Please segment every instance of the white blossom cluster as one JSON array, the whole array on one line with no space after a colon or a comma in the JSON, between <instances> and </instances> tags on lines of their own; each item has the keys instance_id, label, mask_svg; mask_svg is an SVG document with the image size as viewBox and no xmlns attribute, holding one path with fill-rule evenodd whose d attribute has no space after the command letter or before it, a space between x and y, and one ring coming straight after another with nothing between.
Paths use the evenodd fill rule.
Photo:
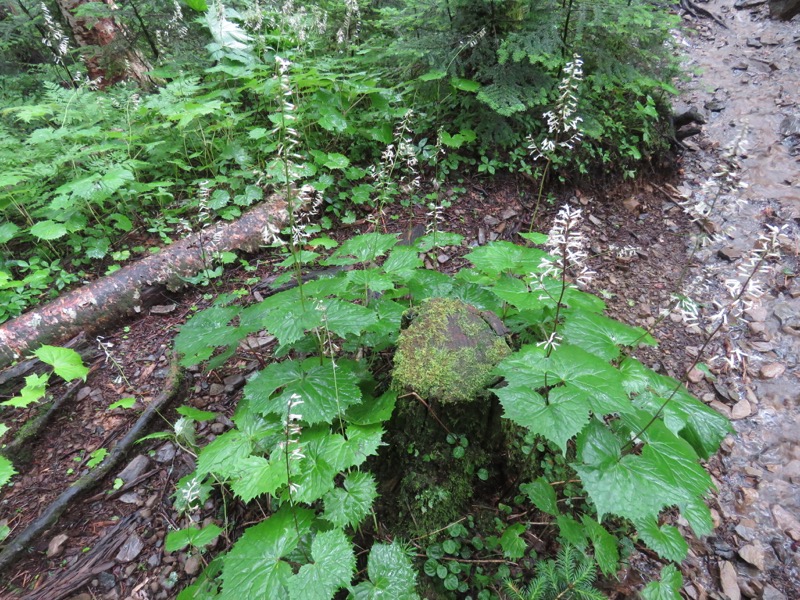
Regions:
<instances>
[{"instance_id":1,"label":"white blossom cluster","mask_svg":"<svg viewBox=\"0 0 800 600\"><path fill-rule=\"evenodd\" d=\"M441 185L439 178L439 171L436 169L433 187L437 195L437 201L432 201L427 204L428 211L426 213L427 220L425 233L429 235L436 232L443 223L445 218L443 211L445 211L438 193ZM443 128L441 126L438 131L437 138L435 158L436 164L438 165L440 155L444 156L446 152L442 139Z\"/></svg>"},{"instance_id":2,"label":"white blossom cluster","mask_svg":"<svg viewBox=\"0 0 800 600\"><path fill-rule=\"evenodd\" d=\"M163 29L156 29L155 33L157 46L161 48L166 48L172 40L185 38L188 34L188 28L184 23L184 17L181 6L178 0L173 0L172 11Z\"/></svg>"},{"instance_id":3,"label":"white blossom cluster","mask_svg":"<svg viewBox=\"0 0 800 600\"><path fill-rule=\"evenodd\" d=\"M309 38L309 34L314 33L321 35L327 31L327 12L316 6L297 6L293 0L266 2L265 7L259 0L255 0L250 6L244 17L245 22L251 29L259 30L266 22L266 27L270 29L278 29L295 36L301 43Z\"/></svg>"},{"instance_id":4,"label":"white blossom cluster","mask_svg":"<svg viewBox=\"0 0 800 600\"><path fill-rule=\"evenodd\" d=\"M63 64L64 58L67 54L69 50L69 40L59 25L53 18L46 4L43 1L40 5L44 22L45 35L41 42L53 50L54 59L57 64Z\"/></svg>"},{"instance_id":5,"label":"white blossom cluster","mask_svg":"<svg viewBox=\"0 0 800 600\"><path fill-rule=\"evenodd\" d=\"M726 324L729 316L737 317L744 311L755 307L760 299L766 292L765 283L762 277L769 276L773 271L775 261L781 258L779 238L784 229L767 225L767 232L760 234L754 247L742 260L737 267L737 276L725 279L723 283L731 299L728 303L714 301L716 312L710 317L712 322Z\"/></svg>"},{"instance_id":6,"label":"white blossom cluster","mask_svg":"<svg viewBox=\"0 0 800 600\"><path fill-rule=\"evenodd\" d=\"M551 160L558 150L572 150L577 143L582 139L584 133L578 128L583 119L577 115L578 93L579 85L583 78L583 62L579 55L575 54L572 61L567 63L564 68L564 76L558 87L559 93L554 110L544 113L548 128L548 135L539 142L535 141L532 136L528 137L528 148L534 161L543 158Z\"/></svg>"},{"instance_id":7,"label":"white blossom cluster","mask_svg":"<svg viewBox=\"0 0 800 600\"><path fill-rule=\"evenodd\" d=\"M381 203L392 185L395 171L400 165L404 166L405 172L400 178L400 182L409 190L419 188L421 181L418 170L417 150L411 139L411 122L414 115L413 110L408 110L394 132L394 143L388 145L382 153L380 162L378 167L371 167L370 171L379 193Z\"/></svg>"},{"instance_id":8,"label":"white blossom cluster","mask_svg":"<svg viewBox=\"0 0 800 600\"><path fill-rule=\"evenodd\" d=\"M487 30L485 26L480 29L480 30L466 38L459 43L460 48L474 48L479 42L486 34Z\"/></svg>"},{"instance_id":9,"label":"white blossom cluster","mask_svg":"<svg viewBox=\"0 0 800 600\"><path fill-rule=\"evenodd\" d=\"M595 274L586 264L588 255L585 249L587 238L580 228L582 223L582 210L578 208L573 208L565 204L559 211L548 234L548 239L546 246L551 255L558 257L556 261L544 259L539 267L544 270L543 277L564 278L569 272L573 276L576 283L580 286L586 286Z\"/></svg>"},{"instance_id":10,"label":"white blossom cluster","mask_svg":"<svg viewBox=\"0 0 800 600\"><path fill-rule=\"evenodd\" d=\"M336 35L337 43L342 45L351 40L359 39L361 25L361 14L358 0L345 0L345 17L342 25Z\"/></svg>"},{"instance_id":11,"label":"white blossom cluster","mask_svg":"<svg viewBox=\"0 0 800 600\"><path fill-rule=\"evenodd\" d=\"M284 439L278 443L278 447L279 451L284 452L287 459L287 469L291 469L292 462L298 462L305 458L299 438L302 432L302 428L300 423L303 417L301 413L297 410L299 406L303 404L303 401L297 393L291 395L287 403L287 411L284 423ZM298 485L289 480L289 490L290 494L295 494L298 490Z\"/></svg>"}]
</instances>

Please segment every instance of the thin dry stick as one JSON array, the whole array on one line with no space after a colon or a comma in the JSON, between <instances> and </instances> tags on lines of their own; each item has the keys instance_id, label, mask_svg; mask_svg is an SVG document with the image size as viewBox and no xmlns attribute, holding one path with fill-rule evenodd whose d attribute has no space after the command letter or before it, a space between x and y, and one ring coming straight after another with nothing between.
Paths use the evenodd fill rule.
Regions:
<instances>
[{"instance_id":1,"label":"thin dry stick","mask_svg":"<svg viewBox=\"0 0 800 600\"><path fill-rule=\"evenodd\" d=\"M54 524L75 499L96 485L111 472L132 447L145 430L156 413L175 397L182 381L182 372L178 366L177 357L173 357L164 391L146 407L142 414L125 436L97 467L79 479L52 502L39 517L35 520L0 552L0 572L8 568L34 539Z\"/></svg>"}]
</instances>

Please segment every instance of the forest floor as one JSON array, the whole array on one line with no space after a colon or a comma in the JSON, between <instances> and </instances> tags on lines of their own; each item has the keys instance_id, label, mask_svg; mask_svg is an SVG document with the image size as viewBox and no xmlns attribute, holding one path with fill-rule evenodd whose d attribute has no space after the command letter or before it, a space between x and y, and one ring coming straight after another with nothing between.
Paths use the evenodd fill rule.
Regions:
<instances>
[{"instance_id":1,"label":"forest floor","mask_svg":"<svg viewBox=\"0 0 800 600\"><path fill-rule=\"evenodd\" d=\"M679 156L679 173L666 178L650 173L635 182L566 191L541 215L537 229L545 230L560 202L569 202L584 209L584 229L591 242L592 267L598 274L591 290L605 299L613 316L631 324L653 327L660 348L641 358L657 371L681 378L705 342L704 323L686 323L677 310L658 320L676 292L691 295L710 312L714 301L726 302L725 280L732 278L767 226L786 226L780 273L766 282L764 298L709 345L705 353L723 358L710 366L713 376L694 370L688 378L691 392L733 419L738 433L725 441L722 452L707 464L720 490L711 501L717 526L713 536L693 542L689 559L683 565L686 598L790 600L800 598L800 442L797 366L800 349L800 283L797 279L800 199L796 151L800 140L800 114L796 90L800 88L797 25L768 21L763 3L737 11L730 0L718 0L708 5L730 28L692 21L693 32L682 39L691 65L703 70L684 84L683 102L707 116L702 134L687 141L688 149ZM0 598L170 599L204 567L203 557L163 551L165 533L183 525L169 498L177 481L195 468L193 458L170 441L142 443L128 459L125 473L116 472L70 509L5 576ZM15 483L0 494L0 516L17 532L84 472L91 451L114 444L136 420L136 412L165 388L174 338L181 324L224 291L246 289L245 302L259 293L246 279L272 277L282 256L268 252L253 259L257 272L229 271L211 286L164 298L150 313L108 332L86 382L36 442ZM468 246L494 239L518 240L517 231L527 231L535 202L535 185L500 177L492 182L469 182L446 211L441 229L465 235L465 244L429 258L430 265L451 272L463 265ZM260 368L259 357L269 353L273 340L267 335L250 337L224 368L207 373L195 370L157 429L168 430L177 417L174 409L181 404L219 413L217 420L199 424L198 441L202 444L227 430L247 375ZM658 564L645 558L632 563L609 588L610 598L632 598L643 582L656 576ZM429 221L424 208L397 208L385 217L386 230L406 234ZM369 222L363 221L339 231L343 238L370 230ZM128 395L137 398L135 410L107 407ZM203 514L209 521L219 513L219 507L210 499ZM701 219L694 218L701 201L710 208ZM137 483L115 491L116 479ZM699 244L713 232L712 243Z\"/></svg>"}]
</instances>

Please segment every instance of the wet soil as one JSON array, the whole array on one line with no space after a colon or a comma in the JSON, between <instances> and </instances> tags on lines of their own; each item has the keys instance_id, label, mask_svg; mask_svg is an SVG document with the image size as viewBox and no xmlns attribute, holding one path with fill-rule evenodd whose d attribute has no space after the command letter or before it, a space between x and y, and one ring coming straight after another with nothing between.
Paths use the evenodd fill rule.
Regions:
<instances>
[{"instance_id":1,"label":"wet soil","mask_svg":"<svg viewBox=\"0 0 800 600\"><path fill-rule=\"evenodd\" d=\"M595 279L591 289L606 300L612 314L623 321L652 328L661 346L639 357L656 370L681 378L705 345L715 302L726 303L725 281L734 277L767 226L784 226L783 256L763 278L764 296L705 348L713 377L694 371L689 376L691 391L734 420L737 431L708 465L719 489L712 502L718 527L710 538L693 541L690 558L682 566L688 599L753 597L774 600L800 598L800 553L800 439L797 362L800 351L800 287L796 281L800 187L794 134L786 135L788 118L800 118L796 90L800 89L797 25L768 22L763 4L737 12L729 0L706 4L730 26L728 31L711 22L688 22L690 32L681 37L690 70L698 67L698 74L684 84L683 102L697 107L708 119L701 135L690 139L679 160L680 176L663 178L648 172L637 182L566 191L540 217L535 229L546 231L556 208L564 201L583 208ZM139 462L138 483L120 494L114 488L118 473L101 482L92 496L74 505L4 577L0 597L58 597L122 599L171 598L198 573L205 559L164 551L163 540L169 530L187 525L175 513L170 496L176 482L193 469L193 456L162 440L144 443L130 455ZM85 470L92 450L113 445L132 424L141 408L164 387L175 333L186 319L224 290L245 289L244 303L258 298L256 280L271 277L281 256L268 252L252 260L255 272L230 271L215 286L187 292L181 299L165 298L162 308L107 333L106 350L93 364L85 386L39 438L12 485L0 492L0 514L15 534ZM464 234L465 245L427 257L428 267L457 271L470 247L494 239L518 240L517 231L528 231L536 187L529 182L500 178L467 183L445 212L441 229ZM188 385L155 429L167 429L176 417L175 406L185 404L221 414L215 421L199 424L198 440L204 444L227 429L245 377L270 358L271 342L267 335L250 338L224 368L208 373L193 370ZM628 598L657 574L660 565L647 554L635 558L608 591L611 598ZM426 207L393 208L381 219L387 230L406 235L429 222ZM675 292L693 296L700 305L699 320L688 323L672 305ZM366 219L337 232L342 238L372 230ZM199 517L206 523L218 517L219 507L212 499ZM137 398L133 409L108 407L126 396ZM223 551L230 541L221 538L213 550ZM21 423L28 415L20 411L16 416Z\"/></svg>"},{"instance_id":2,"label":"wet soil","mask_svg":"<svg viewBox=\"0 0 800 600\"><path fill-rule=\"evenodd\" d=\"M800 598L800 556L798 552L800 508L800 397L798 389L800 290L796 281L800 208L800 170L797 123L800 113L800 29L797 18L788 23L768 20L766 3L736 10L732 1L716 0L705 5L728 25L728 30L711 25L683 38L689 69L699 73L684 85L683 102L699 109L708 119L701 136L691 141L684 162L684 180L680 188L688 204L704 203L719 235L696 255L701 267L692 272L699 301L708 304L723 297L724 281L741 277L742 266L770 227L780 229L783 258L776 260L770 274L764 277L764 294L724 332L721 356L730 362L714 383L700 383L731 409L737 433L710 466L719 488L716 500L720 523L714 536L705 541L706 560L691 597L711 597L789 599Z\"/></svg>"}]
</instances>

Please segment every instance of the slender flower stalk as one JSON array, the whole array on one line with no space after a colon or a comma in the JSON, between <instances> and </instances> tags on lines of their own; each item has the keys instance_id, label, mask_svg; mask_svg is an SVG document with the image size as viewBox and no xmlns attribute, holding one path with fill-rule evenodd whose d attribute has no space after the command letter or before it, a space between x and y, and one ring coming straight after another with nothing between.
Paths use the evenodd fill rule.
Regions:
<instances>
[{"instance_id":1,"label":"slender flower stalk","mask_svg":"<svg viewBox=\"0 0 800 600\"><path fill-rule=\"evenodd\" d=\"M412 110L408 110L394 132L394 141L386 147L381 156L381 160L378 167L371 167L371 173L378 193L377 212L377 218L382 220L383 212L383 207L396 188L394 180L395 171L401 167L405 166L405 172L400 178L400 183L409 191L419 188L421 182L419 174L417 152L411 138L411 124L414 114Z\"/></svg>"},{"instance_id":2,"label":"slender flower stalk","mask_svg":"<svg viewBox=\"0 0 800 600\"><path fill-rule=\"evenodd\" d=\"M547 339L537 344L544 347L548 358L561 342L561 337L558 332L559 321L565 292L570 286L570 277L580 286L586 286L595 273L586 266L587 254L584 248L587 240L580 228L582 221L582 211L565 204L559 211L549 232L546 247L555 260L544 258L539 266L540 272L531 276L535 286L547 293L545 279L558 279L561 283L559 296L556 300L556 314L553 321L553 327Z\"/></svg>"},{"instance_id":3,"label":"slender flower stalk","mask_svg":"<svg viewBox=\"0 0 800 600\"><path fill-rule=\"evenodd\" d=\"M753 307L764 293L764 287L760 277L772 274L774 261L780 257L780 238L783 230L768 225L768 232L760 235L756 244L737 268L739 279L725 281L731 297L727 303L715 303L717 310L710 318L712 328L683 379L698 365L713 339L728 326L729 316L738 317L743 311ZM683 380L678 382L648 422L633 436L624 449L633 445L661 414L680 389L684 382ZM725 359L730 366L735 366L747 356L737 347L732 347Z\"/></svg>"},{"instance_id":4,"label":"slender flower stalk","mask_svg":"<svg viewBox=\"0 0 800 600\"><path fill-rule=\"evenodd\" d=\"M540 178L536 204L530 226L531 232L534 226L540 205L545 183L547 179L551 165L563 153L571 151L581 141L583 134L579 127L582 119L577 113L579 84L583 79L583 62L579 55L575 54L572 61L568 62L563 69L563 77L558 87L558 97L555 103L554 110L545 112L543 116L546 120L548 131L545 137L537 141L532 136L528 137L528 149L533 160L537 161L544 160L545 164Z\"/></svg>"}]
</instances>

